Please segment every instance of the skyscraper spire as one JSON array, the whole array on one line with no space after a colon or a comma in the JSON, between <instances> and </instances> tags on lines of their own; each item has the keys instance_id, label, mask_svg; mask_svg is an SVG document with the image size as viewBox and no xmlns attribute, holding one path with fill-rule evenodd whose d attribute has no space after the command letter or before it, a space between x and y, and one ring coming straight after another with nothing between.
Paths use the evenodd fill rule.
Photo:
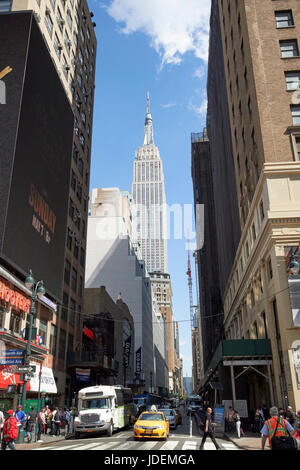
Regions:
<instances>
[{"instance_id":1,"label":"skyscraper spire","mask_svg":"<svg viewBox=\"0 0 300 470\"><path fill-rule=\"evenodd\" d=\"M149 91L147 91L147 112L145 122L144 144L145 145L152 145L154 144L153 131L153 125L152 116L150 110L150 100Z\"/></svg>"}]
</instances>

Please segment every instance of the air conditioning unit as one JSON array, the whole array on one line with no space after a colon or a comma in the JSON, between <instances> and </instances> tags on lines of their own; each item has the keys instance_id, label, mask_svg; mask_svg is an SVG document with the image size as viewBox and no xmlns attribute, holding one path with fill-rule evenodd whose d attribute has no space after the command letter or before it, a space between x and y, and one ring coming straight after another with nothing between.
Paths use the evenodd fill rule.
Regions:
<instances>
[{"instance_id":1,"label":"air conditioning unit","mask_svg":"<svg viewBox=\"0 0 300 470\"><path fill-rule=\"evenodd\" d=\"M51 12L49 8L47 7L46 6L45 13L48 15L50 15Z\"/></svg>"},{"instance_id":2,"label":"air conditioning unit","mask_svg":"<svg viewBox=\"0 0 300 470\"><path fill-rule=\"evenodd\" d=\"M40 23L41 19L40 15L37 13L35 13L35 17L38 23Z\"/></svg>"}]
</instances>

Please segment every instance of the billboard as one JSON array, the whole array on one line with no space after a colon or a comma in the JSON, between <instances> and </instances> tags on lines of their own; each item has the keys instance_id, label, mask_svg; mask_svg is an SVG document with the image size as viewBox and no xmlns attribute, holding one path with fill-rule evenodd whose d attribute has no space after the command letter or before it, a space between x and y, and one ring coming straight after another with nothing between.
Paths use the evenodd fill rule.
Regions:
<instances>
[{"instance_id":1,"label":"billboard","mask_svg":"<svg viewBox=\"0 0 300 470\"><path fill-rule=\"evenodd\" d=\"M7 65L12 69L7 76L6 93L6 103L0 110L10 117L9 127L5 118L0 119L0 149L4 143L8 168L7 199L1 205L0 213L4 214L5 223L0 231L1 257L7 261L21 273L27 275L31 268L35 279L44 281L47 292L61 301L66 241L74 120L74 115L57 71L32 12L18 13L0 15L0 71ZM26 47L20 46L24 40L28 48L26 55ZM18 91L17 97L10 91L14 89ZM0 186L4 190L5 182L1 181ZM0 181L5 177L0 173Z\"/></svg>"}]
</instances>

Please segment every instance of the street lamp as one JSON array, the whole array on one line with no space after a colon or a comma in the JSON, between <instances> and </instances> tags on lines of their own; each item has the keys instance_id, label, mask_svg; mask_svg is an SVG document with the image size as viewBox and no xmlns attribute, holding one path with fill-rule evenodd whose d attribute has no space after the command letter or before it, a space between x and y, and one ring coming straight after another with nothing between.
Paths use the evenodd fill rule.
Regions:
<instances>
[{"instance_id":1,"label":"street lamp","mask_svg":"<svg viewBox=\"0 0 300 470\"><path fill-rule=\"evenodd\" d=\"M34 317L36 312L35 305L37 298L41 298L46 293L44 286L43 281L38 281L36 284L30 269L30 273L25 282L25 286L31 290L31 304L29 313L27 317L29 321L28 333L27 338L27 342L24 361L24 366L29 366L30 362L31 352L31 346L33 323ZM25 407L27 382L28 382L26 374L24 374L24 378L22 390L22 394L21 401L23 411ZM22 424L18 437L18 442L23 444L24 440L24 429Z\"/></svg>"}]
</instances>

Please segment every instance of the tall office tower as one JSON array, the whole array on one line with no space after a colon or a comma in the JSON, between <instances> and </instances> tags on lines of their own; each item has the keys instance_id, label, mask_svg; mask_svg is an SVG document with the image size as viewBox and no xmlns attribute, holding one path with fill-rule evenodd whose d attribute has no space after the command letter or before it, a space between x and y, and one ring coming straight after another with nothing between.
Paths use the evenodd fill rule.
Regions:
<instances>
[{"instance_id":1,"label":"tall office tower","mask_svg":"<svg viewBox=\"0 0 300 470\"><path fill-rule=\"evenodd\" d=\"M67 351L75 349L76 337L80 337L80 311L82 311L85 271L86 237L87 226L90 168L93 112L96 48L97 43L92 18L93 14L89 10L87 0L8 0L0 2L0 12L33 10L67 96L72 106L75 118L74 141L69 197L69 209L67 243L65 257L64 284L62 288L62 297L63 307L60 313L59 322L55 331L57 347L56 362L54 366L58 381L58 391L63 402L66 389L70 395L71 376L65 374L67 363Z\"/></svg>"},{"instance_id":2,"label":"tall office tower","mask_svg":"<svg viewBox=\"0 0 300 470\"><path fill-rule=\"evenodd\" d=\"M150 112L150 101L148 92L147 101L147 112L145 121L144 144L138 149L134 165L134 171L132 188L133 200L135 205L134 230L134 239L140 244L142 256L145 262L148 272L159 271L168 272L167 239L166 200L164 182L163 168L158 147L154 143L152 114Z\"/></svg>"},{"instance_id":3,"label":"tall office tower","mask_svg":"<svg viewBox=\"0 0 300 470\"><path fill-rule=\"evenodd\" d=\"M300 181L300 106L299 102L300 74L299 42L300 38L300 18L299 1L242 0L238 1L212 0L212 6L208 85L208 130L214 179L220 174L225 160L231 168L231 157L234 163L233 184L230 193L226 192L225 180L215 187L215 200L219 202L235 195L238 202L239 229L230 244L229 230L223 238L223 246L227 244L230 256L223 259L222 253L218 252L221 292L224 309L224 328L226 340L239 340L234 351L232 341L221 343L211 363L212 367L206 382L212 380L215 372L230 384L232 400L245 399L252 410L261 403L269 405L275 403L286 408L289 403L295 409L300 406L299 342L300 336L299 306L297 301L299 281ZM226 89L216 88L219 70L225 78ZM236 221L236 206L226 212L226 219ZM241 362L246 369L236 382L236 370ZM220 221L216 212L217 232L223 231ZM221 363L225 356L233 358L231 362ZM229 120L222 119L220 127L220 117L228 114ZM232 181L231 169L226 180ZM238 354L239 362L234 359Z\"/></svg>"}]
</instances>

